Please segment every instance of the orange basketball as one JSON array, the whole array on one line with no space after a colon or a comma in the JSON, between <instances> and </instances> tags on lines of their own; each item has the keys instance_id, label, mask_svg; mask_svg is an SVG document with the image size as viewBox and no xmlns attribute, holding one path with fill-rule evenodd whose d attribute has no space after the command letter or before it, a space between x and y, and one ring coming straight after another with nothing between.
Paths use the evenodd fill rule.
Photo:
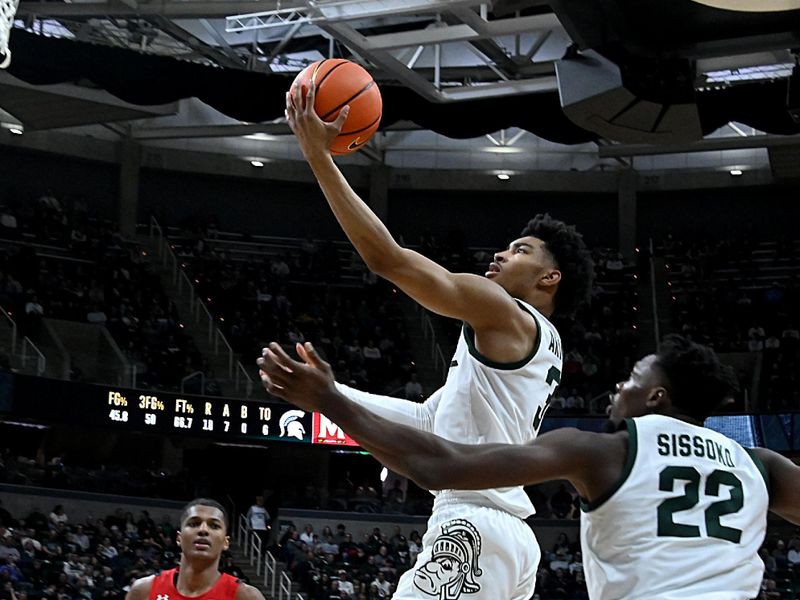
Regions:
<instances>
[{"instance_id":1,"label":"orange basketball","mask_svg":"<svg viewBox=\"0 0 800 600\"><path fill-rule=\"evenodd\" d=\"M343 59L325 59L311 64L298 74L291 87L292 94L299 84L305 96L313 79L316 87L314 110L321 119L327 122L335 121L342 107L349 104L350 110L341 132L334 140L330 147L332 154L346 154L356 151L368 142L379 126L382 113L382 100L379 88L367 71L356 63Z\"/></svg>"}]
</instances>

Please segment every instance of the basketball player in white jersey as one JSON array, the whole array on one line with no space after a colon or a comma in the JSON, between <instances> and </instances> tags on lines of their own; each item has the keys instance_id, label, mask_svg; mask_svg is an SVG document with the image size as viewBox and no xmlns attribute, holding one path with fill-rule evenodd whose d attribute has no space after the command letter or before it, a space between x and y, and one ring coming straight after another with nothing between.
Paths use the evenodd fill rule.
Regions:
<instances>
[{"instance_id":1,"label":"basketball player in white jersey","mask_svg":"<svg viewBox=\"0 0 800 600\"><path fill-rule=\"evenodd\" d=\"M619 384L610 409L610 422L618 431L604 435L567 428L554 430L521 447L503 444L470 445L459 444L382 419L345 398L335 389L328 365L315 354L310 344L297 348L305 365L292 360L275 344L259 363L265 388L308 410L321 410L387 466L429 488L477 489L482 487L532 484L555 479L569 479L582 496L581 535L584 569L591 600L746 600L757 596L765 567L757 553L765 535L768 509L794 523L800 525L800 467L775 452L761 448L749 449L701 425L713 411L726 403L737 386L732 370L721 364L712 350L679 336L669 336L658 354L640 359L627 381ZM442 550L439 572L472 574L472 568L463 552ZM496 600L510 597L497 593Z\"/></svg>"},{"instance_id":2,"label":"basketball player in white jersey","mask_svg":"<svg viewBox=\"0 0 800 600\"><path fill-rule=\"evenodd\" d=\"M589 296L593 272L590 255L576 230L546 215L537 216L505 250L496 253L484 276L451 272L422 255L397 244L385 226L351 188L332 160L328 147L341 128L343 117L332 123L322 122L313 111L314 89L309 90L306 99L299 85L294 96L287 95L287 118L337 220L371 271L390 281L430 311L465 322L445 384L422 404L364 393L340 384L337 388L350 399L388 419L462 443L529 443L536 436L550 396L561 379L562 353L559 335L548 319L555 310L568 313ZM532 594L540 553L534 535L523 520L534 513L533 506L521 486L470 492L441 491L437 493L422 552L413 568L399 582L395 600L428 599L456 600L466 593L473 600L495 600L500 597L527 600ZM458 580L444 584L434 572L438 553L443 547L458 548L470 565ZM452 545L452 539L463 537L470 542Z\"/></svg>"}]
</instances>

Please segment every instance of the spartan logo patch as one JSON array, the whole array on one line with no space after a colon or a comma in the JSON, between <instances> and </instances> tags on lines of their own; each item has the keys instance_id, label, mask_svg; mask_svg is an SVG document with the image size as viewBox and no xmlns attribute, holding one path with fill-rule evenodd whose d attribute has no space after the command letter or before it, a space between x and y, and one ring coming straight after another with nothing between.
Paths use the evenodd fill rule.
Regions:
<instances>
[{"instance_id":1,"label":"spartan logo patch","mask_svg":"<svg viewBox=\"0 0 800 600\"><path fill-rule=\"evenodd\" d=\"M469 594L479 592L482 587L474 579L483 575L478 562L481 549L481 537L476 527L465 519L454 519L442 525L442 533L433 541L432 558L414 573L414 585L424 593L434 597L438 600L457 600L463 594Z\"/></svg>"},{"instance_id":2,"label":"spartan logo patch","mask_svg":"<svg viewBox=\"0 0 800 600\"><path fill-rule=\"evenodd\" d=\"M280 437L290 437L303 441L306 432L301 421L305 414L303 411L294 409L295 410L289 410L282 415L279 420L280 432Z\"/></svg>"}]
</instances>

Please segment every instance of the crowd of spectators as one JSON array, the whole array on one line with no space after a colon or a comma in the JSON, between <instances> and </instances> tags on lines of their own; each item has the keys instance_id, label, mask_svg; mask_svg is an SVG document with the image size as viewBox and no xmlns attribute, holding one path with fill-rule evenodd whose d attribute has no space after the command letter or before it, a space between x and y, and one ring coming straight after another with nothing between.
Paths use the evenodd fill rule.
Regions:
<instances>
[{"instance_id":1,"label":"crowd of spectators","mask_svg":"<svg viewBox=\"0 0 800 600\"><path fill-rule=\"evenodd\" d=\"M390 535L378 528L356 540L342 523L333 530L329 525L317 532L309 523L300 530L290 523L282 532L272 549L311 600L370 600L391 598L399 577L413 565L422 549L421 533L415 529L404 536L401 526L395 526ZM542 556L537 574L536 591L531 600L589 600L582 561L580 541L562 531L552 547L542 547ZM790 600L800 588L800 530L786 532L775 530L769 533L759 553L765 564L764 582L759 600Z\"/></svg>"},{"instance_id":2,"label":"crowd of spectators","mask_svg":"<svg viewBox=\"0 0 800 600\"><path fill-rule=\"evenodd\" d=\"M206 301L234 350L242 356L258 356L266 342L276 340L293 348L296 342L312 341L334 368L337 380L371 392L403 395L414 370L404 318L399 303L399 293L390 285L366 271L355 253L343 249L329 241L323 244L310 238L282 245L248 242L244 249L239 242L236 252L209 227L204 236L174 239L171 243L188 276L193 280L198 295Z\"/></svg>"},{"instance_id":3,"label":"crowd of spectators","mask_svg":"<svg viewBox=\"0 0 800 600\"><path fill-rule=\"evenodd\" d=\"M300 584L311 600L327 600L337 598L345 600L383 600L391 598L399 577L412 566L422 548L421 536L418 531L412 531L407 539L403 534L400 526L395 526L391 536L377 527L357 541L343 524L339 524L334 532L329 526L316 533L311 525L305 525L301 532L291 524L282 533L275 548L278 558L285 563L294 580Z\"/></svg>"},{"instance_id":4,"label":"crowd of spectators","mask_svg":"<svg viewBox=\"0 0 800 600\"><path fill-rule=\"evenodd\" d=\"M796 374L800 361L800 244L791 240L757 242L750 238L712 242L693 243L683 242L668 237L659 244L658 252L664 257L672 306L672 329L723 352L749 353L762 355L760 406L770 410L796 410L800 405L800 388Z\"/></svg>"},{"instance_id":5,"label":"crowd of spectators","mask_svg":"<svg viewBox=\"0 0 800 600\"><path fill-rule=\"evenodd\" d=\"M98 260L103 258L106 249L121 245L123 241L117 226L109 221L100 218L89 209L86 200L82 198L69 198L61 196L48 189L37 198L13 198L0 207L0 238L25 242L33 242L53 248L70 248L76 256Z\"/></svg>"},{"instance_id":6,"label":"crowd of spectators","mask_svg":"<svg viewBox=\"0 0 800 600\"><path fill-rule=\"evenodd\" d=\"M22 203L18 209L0 207L0 304L18 322L22 334L37 342L42 334L42 318L63 319L106 326L128 359L136 365L139 386L156 389L176 389L185 375L201 370L210 375L208 365L190 337L184 334L177 308L167 295L145 249L123 237L115 225L89 214L83 201L61 201L49 191L35 201ZM79 381L83 376L81 366L75 363L70 376ZM207 393L219 393L213 376L207 383Z\"/></svg>"},{"instance_id":7,"label":"crowd of spectators","mask_svg":"<svg viewBox=\"0 0 800 600\"><path fill-rule=\"evenodd\" d=\"M0 455L0 483L49 488L179 500L191 496L207 496L226 487L225 482L210 480L205 475L185 468L176 474L155 466L149 468L116 464L89 465L76 463L65 454L58 454L44 461L16 454L6 448ZM281 506L304 509L361 513L427 515L431 513L433 496L412 483L394 479L392 484L383 486L366 476L358 478L358 474L348 471L340 476L332 476L330 488L324 491L312 484L300 486L283 485L281 489ZM578 519L580 514L578 494L571 486L545 484L525 488L536 509L536 518Z\"/></svg>"},{"instance_id":8,"label":"crowd of spectators","mask_svg":"<svg viewBox=\"0 0 800 600\"><path fill-rule=\"evenodd\" d=\"M179 559L179 549L176 543L176 525L165 515L158 523L144 510L138 515L118 509L106 517L88 518L80 523L72 519L63 505L57 505L48 513L34 506L27 515L13 515L0 504L0 600L122 600L135 579L177 566ZM223 558L221 571L239 575L240 571L228 554Z\"/></svg>"},{"instance_id":9,"label":"crowd of spectators","mask_svg":"<svg viewBox=\"0 0 800 600\"><path fill-rule=\"evenodd\" d=\"M760 594L757 600L790 600L800 595L800 530L776 530L768 531L767 537L759 552L761 558L765 566L765 571Z\"/></svg>"},{"instance_id":10,"label":"crowd of spectators","mask_svg":"<svg viewBox=\"0 0 800 600\"><path fill-rule=\"evenodd\" d=\"M588 600L588 596L582 562L581 548L579 540L570 540L566 533L560 533L552 549L542 548L542 558L537 576L536 593L533 600ZM786 532L777 530L769 531L759 553L765 565L765 570L761 590L757 600L792 600L800 590L800 530Z\"/></svg>"},{"instance_id":11,"label":"crowd of spectators","mask_svg":"<svg viewBox=\"0 0 800 600\"><path fill-rule=\"evenodd\" d=\"M582 306L573 316L554 313L553 320L561 336L563 352L563 371L560 385L553 398L549 414L604 414L610 393L618 382L627 378L636 360L640 357L638 313L639 309L638 284L638 270L635 265L624 262L621 255L614 250L595 247L592 251L595 270L590 302Z\"/></svg>"},{"instance_id":12,"label":"crowd of spectators","mask_svg":"<svg viewBox=\"0 0 800 600\"><path fill-rule=\"evenodd\" d=\"M205 490L197 488L199 479L184 472L173 474L159 468L144 468L112 464L92 467L73 463L63 454L57 455L45 461L15 454L7 448L0 453L0 483L19 485L135 496L177 499L198 495Z\"/></svg>"}]
</instances>

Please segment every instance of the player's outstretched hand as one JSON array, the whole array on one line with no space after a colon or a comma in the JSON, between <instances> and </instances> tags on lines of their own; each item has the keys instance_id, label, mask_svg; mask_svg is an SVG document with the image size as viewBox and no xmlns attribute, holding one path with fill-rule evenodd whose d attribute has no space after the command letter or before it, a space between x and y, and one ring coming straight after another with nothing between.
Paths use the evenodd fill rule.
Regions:
<instances>
[{"instance_id":1,"label":"player's outstretched hand","mask_svg":"<svg viewBox=\"0 0 800 600\"><path fill-rule=\"evenodd\" d=\"M268 392L284 399L307 411L321 410L321 405L335 394L334 378L330 365L319 357L310 342L296 345L296 351L303 362L293 361L277 343L273 342L262 351L262 357L257 360L263 385Z\"/></svg>"},{"instance_id":2,"label":"player's outstretched hand","mask_svg":"<svg viewBox=\"0 0 800 600\"><path fill-rule=\"evenodd\" d=\"M343 107L334 121L326 122L319 118L314 109L315 97L315 86L313 80L304 98L302 86L297 85L286 94L286 107L285 114L288 123L297 138L304 156L308 159L321 155L329 154L329 149L333 141L341 131L349 112L349 106Z\"/></svg>"}]
</instances>

